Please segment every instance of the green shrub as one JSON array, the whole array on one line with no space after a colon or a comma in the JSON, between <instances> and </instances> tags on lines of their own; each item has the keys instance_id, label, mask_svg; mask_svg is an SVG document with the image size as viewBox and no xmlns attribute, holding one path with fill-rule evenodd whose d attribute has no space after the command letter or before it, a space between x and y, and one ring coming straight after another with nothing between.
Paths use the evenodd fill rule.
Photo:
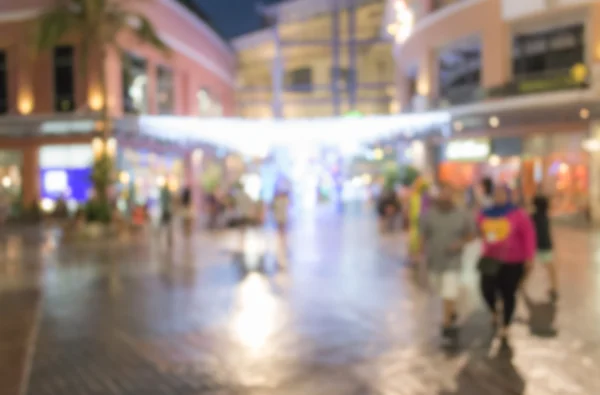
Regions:
<instances>
[{"instance_id":1,"label":"green shrub","mask_svg":"<svg viewBox=\"0 0 600 395\"><path fill-rule=\"evenodd\" d=\"M104 223L109 223L111 219L111 207L108 201L104 200L96 199L88 201L85 207L85 217L87 222Z\"/></svg>"}]
</instances>

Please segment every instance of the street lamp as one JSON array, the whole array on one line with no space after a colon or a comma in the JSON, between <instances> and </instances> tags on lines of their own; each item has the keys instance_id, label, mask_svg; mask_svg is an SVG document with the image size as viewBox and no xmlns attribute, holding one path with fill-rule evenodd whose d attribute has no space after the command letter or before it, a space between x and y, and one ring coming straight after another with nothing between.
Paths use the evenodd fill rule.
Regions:
<instances>
[{"instance_id":1,"label":"street lamp","mask_svg":"<svg viewBox=\"0 0 600 395\"><path fill-rule=\"evenodd\" d=\"M113 158L116 156L117 147L117 143L116 138L112 137L106 140L99 137L95 137L92 141L92 151L95 159L100 159L103 155L107 155L108 157Z\"/></svg>"}]
</instances>

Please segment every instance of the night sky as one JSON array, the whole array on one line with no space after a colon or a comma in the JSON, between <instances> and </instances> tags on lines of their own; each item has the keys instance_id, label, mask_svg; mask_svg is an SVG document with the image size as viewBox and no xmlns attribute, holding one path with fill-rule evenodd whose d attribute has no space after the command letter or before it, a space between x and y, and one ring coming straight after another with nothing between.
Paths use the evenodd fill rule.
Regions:
<instances>
[{"instance_id":1,"label":"night sky","mask_svg":"<svg viewBox=\"0 0 600 395\"><path fill-rule=\"evenodd\" d=\"M211 20L212 23L220 33L228 39L256 30L260 29L260 19L256 12L256 5L260 0L194 0L199 7L204 11ZM282 0L262 0L262 4L274 4Z\"/></svg>"}]
</instances>

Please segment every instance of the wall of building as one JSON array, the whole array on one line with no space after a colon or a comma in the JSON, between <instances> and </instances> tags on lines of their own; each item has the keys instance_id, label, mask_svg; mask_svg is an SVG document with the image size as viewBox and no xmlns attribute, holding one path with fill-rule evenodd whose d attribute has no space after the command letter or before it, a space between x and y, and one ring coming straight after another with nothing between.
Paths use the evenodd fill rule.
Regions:
<instances>
[{"instance_id":1,"label":"wall of building","mask_svg":"<svg viewBox=\"0 0 600 395\"><path fill-rule=\"evenodd\" d=\"M151 2L144 2L142 12L147 15L163 39L172 50L168 57L152 49L143 47L133 37L120 37L121 44L126 51L145 57L148 61L150 113L157 113L153 89L156 85L156 66L160 64L172 70L174 82L174 115L198 115L197 90L207 88L217 96L223 105L224 115L235 115L235 57L233 51L201 21L173 0L156 0ZM29 42L22 37L30 37L34 29L36 16L47 6L54 3L49 0L7 0L0 3L0 49L6 51L9 61L8 67L10 114L22 113L27 101L32 101L32 112L36 114L47 114L53 112L52 60L50 54L42 54L33 58ZM109 103L113 115L118 116L122 114L121 62L117 54L109 54L105 67L108 73ZM99 62L98 58L91 57L88 62L89 68L86 80L82 79L83 73L77 73L76 92L76 109L85 107L91 94L98 91L97 83ZM77 46L78 38L72 37L65 40L65 44ZM77 55L74 68L80 68Z\"/></svg>"},{"instance_id":2,"label":"wall of building","mask_svg":"<svg viewBox=\"0 0 600 395\"><path fill-rule=\"evenodd\" d=\"M334 63L332 13L325 13L308 18L278 25L279 37L283 44L282 53L284 73L288 74L298 69L309 68L312 73L311 83L312 89L300 92L287 88L282 95L284 116L290 118L331 116L335 114L332 87L332 70ZM356 64L357 102L353 109L349 104L350 100L344 88L340 90L340 113L356 110L366 114L376 114L389 113L391 98L388 87L393 84L394 69L390 43L380 41L380 32L384 1L375 1L359 7L356 13L356 40L363 44L356 46ZM238 50L238 89L237 96L240 115L248 117L273 117L272 103L274 99L272 73L276 54L275 35L273 30L268 29L263 31L252 33L233 42ZM342 9L339 18L339 67L343 69L351 68L348 44L349 36L349 13ZM367 45L363 42L370 40Z\"/></svg>"},{"instance_id":3,"label":"wall of building","mask_svg":"<svg viewBox=\"0 0 600 395\"><path fill-rule=\"evenodd\" d=\"M439 50L461 40L476 38L480 42L481 66L480 87L485 90L502 86L513 80L513 36L529 29L543 29L559 26L569 20L582 22L585 26L586 54L584 62L591 71L600 54L599 47L598 23L600 16L600 3L573 1L543 2L530 9L534 2L506 0L464 0L451 2L446 6L434 9L430 7L428 12L416 18L412 31L405 41L396 44L395 49L397 97L403 108L414 108L414 98L410 88L416 79L416 94L425 97L429 107L435 106L436 99L440 99L439 74Z\"/></svg>"}]
</instances>

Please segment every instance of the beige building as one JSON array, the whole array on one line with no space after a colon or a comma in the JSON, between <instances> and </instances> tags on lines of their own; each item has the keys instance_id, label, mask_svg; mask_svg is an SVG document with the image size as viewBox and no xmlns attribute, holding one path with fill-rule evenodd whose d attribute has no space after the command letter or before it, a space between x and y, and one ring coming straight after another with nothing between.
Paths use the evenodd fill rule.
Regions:
<instances>
[{"instance_id":1,"label":"beige building","mask_svg":"<svg viewBox=\"0 0 600 395\"><path fill-rule=\"evenodd\" d=\"M394 111L394 63L392 57L391 42L386 42L381 33L385 2L381 0L292 0L261 9L268 27L235 39L233 44L238 54L237 102L239 116L251 118L268 118L272 117L295 118L334 116L355 112L366 114L387 114Z\"/></svg>"}]
</instances>

